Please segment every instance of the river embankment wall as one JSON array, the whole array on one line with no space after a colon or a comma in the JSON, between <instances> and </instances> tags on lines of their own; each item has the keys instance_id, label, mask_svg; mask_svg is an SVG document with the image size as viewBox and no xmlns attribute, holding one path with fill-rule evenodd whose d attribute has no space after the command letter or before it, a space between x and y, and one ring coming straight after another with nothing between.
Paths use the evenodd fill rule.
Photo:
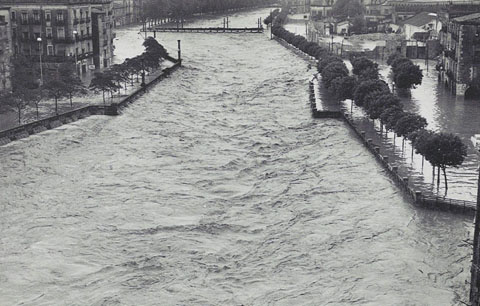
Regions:
<instances>
[{"instance_id":1,"label":"river embankment wall","mask_svg":"<svg viewBox=\"0 0 480 306\"><path fill-rule=\"evenodd\" d=\"M115 116L120 114L121 109L125 108L137 98L147 91L147 89L166 78L181 66L181 60L180 60L169 57L167 59L175 63L173 66L166 68L156 74L158 74L154 78L145 82L145 86L137 88L131 93L123 98L117 103L113 103L109 105L90 105L40 120L39 120L10 129L4 131L0 131L0 146L5 145L13 141L19 140L35 134L62 126L93 115L102 115Z\"/></svg>"},{"instance_id":2,"label":"river embankment wall","mask_svg":"<svg viewBox=\"0 0 480 306\"><path fill-rule=\"evenodd\" d=\"M386 172L400 188L409 199L414 203L421 206L433 209L439 209L463 213L473 215L476 209L476 203L472 201L465 201L436 196L422 193L414 183L410 181L409 177L401 175L399 168L391 163L388 156L381 153L382 148L381 144L377 144L363 131L356 125L354 121L344 109L338 104L334 107L332 103L323 103L319 95L318 88L314 82L320 82L319 78L313 77L309 82L309 102L313 118L331 118L343 120L358 137L363 144L373 155L380 165L384 168ZM273 36L275 40L285 47L289 49L310 63L317 63L314 58L288 43L279 37Z\"/></svg>"}]
</instances>

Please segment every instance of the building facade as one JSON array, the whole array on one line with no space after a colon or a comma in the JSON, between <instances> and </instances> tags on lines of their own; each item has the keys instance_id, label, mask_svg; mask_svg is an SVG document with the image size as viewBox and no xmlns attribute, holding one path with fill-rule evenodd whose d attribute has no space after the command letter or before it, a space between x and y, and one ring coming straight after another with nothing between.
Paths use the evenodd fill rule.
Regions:
<instances>
[{"instance_id":1,"label":"building facade","mask_svg":"<svg viewBox=\"0 0 480 306\"><path fill-rule=\"evenodd\" d=\"M113 23L113 5L112 0L52 0L48 1L32 0L0 0L0 3L10 6L11 30L14 54L22 55L36 59L42 55L43 63L46 69L55 67L59 63L71 61L76 65L77 73L81 76L89 75L91 70L105 67L104 63L110 66L113 55L113 40L114 36ZM102 43L94 46L94 36L101 36ZM95 61L95 58L101 58L101 61ZM102 33L97 33L100 28ZM104 40L108 40L104 45Z\"/></svg>"},{"instance_id":2,"label":"building facade","mask_svg":"<svg viewBox=\"0 0 480 306\"><path fill-rule=\"evenodd\" d=\"M114 26L117 27L128 25L132 24L137 22L137 15L138 1L132 0L114 0L113 3L115 20L114 21Z\"/></svg>"},{"instance_id":3,"label":"building facade","mask_svg":"<svg viewBox=\"0 0 480 306\"><path fill-rule=\"evenodd\" d=\"M441 44L444 50L439 67L441 80L455 93L460 96L467 95L472 86L474 81L479 80L480 74L480 13L475 13L446 20L439 35Z\"/></svg>"},{"instance_id":4,"label":"building facade","mask_svg":"<svg viewBox=\"0 0 480 306\"><path fill-rule=\"evenodd\" d=\"M11 27L10 18L10 9L7 7L0 7L0 92L7 91L11 91L11 77L10 73L11 69L11 61L13 52L12 47Z\"/></svg>"}]
</instances>

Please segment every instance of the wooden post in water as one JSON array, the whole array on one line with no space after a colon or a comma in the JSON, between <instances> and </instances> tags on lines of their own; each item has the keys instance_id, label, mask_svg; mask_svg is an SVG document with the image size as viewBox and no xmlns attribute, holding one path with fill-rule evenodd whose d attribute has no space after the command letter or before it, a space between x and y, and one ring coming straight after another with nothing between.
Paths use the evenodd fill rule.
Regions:
<instances>
[{"instance_id":1,"label":"wooden post in water","mask_svg":"<svg viewBox=\"0 0 480 306\"><path fill-rule=\"evenodd\" d=\"M478 170L479 174L477 184L477 201L475 217L475 222L473 244L473 256L471 270L471 277L470 300L470 305L475 306L480 306L480 243L479 239L480 225L480 166ZM478 143L480 140L480 135L476 135L472 140L479 154L480 159L480 143Z\"/></svg>"},{"instance_id":2,"label":"wooden post in water","mask_svg":"<svg viewBox=\"0 0 480 306\"><path fill-rule=\"evenodd\" d=\"M182 61L181 56L181 40L176 41L178 42L178 60L180 64L180 66Z\"/></svg>"}]
</instances>

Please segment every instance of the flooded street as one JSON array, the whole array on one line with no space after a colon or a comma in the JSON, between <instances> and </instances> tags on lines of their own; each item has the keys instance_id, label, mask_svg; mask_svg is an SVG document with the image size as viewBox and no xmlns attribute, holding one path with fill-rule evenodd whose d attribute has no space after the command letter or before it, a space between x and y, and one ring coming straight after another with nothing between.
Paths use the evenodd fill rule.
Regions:
<instances>
[{"instance_id":1,"label":"flooded street","mask_svg":"<svg viewBox=\"0 0 480 306\"><path fill-rule=\"evenodd\" d=\"M369 153L341 120L312 120L308 103L308 79L313 72L303 60L263 34L188 34L164 33L156 36L175 57L177 40L181 38L184 67L151 89L117 117L95 116L0 147L0 284L0 305L374 305L460 305L468 299L471 247L465 241L474 229L470 217L422 209L410 204ZM232 26L249 26L269 14L270 8L231 16ZM138 31L132 28L117 32L131 44L131 51L116 49L119 58L137 55ZM216 17L195 24L218 24L223 18Z\"/></svg>"}]
</instances>

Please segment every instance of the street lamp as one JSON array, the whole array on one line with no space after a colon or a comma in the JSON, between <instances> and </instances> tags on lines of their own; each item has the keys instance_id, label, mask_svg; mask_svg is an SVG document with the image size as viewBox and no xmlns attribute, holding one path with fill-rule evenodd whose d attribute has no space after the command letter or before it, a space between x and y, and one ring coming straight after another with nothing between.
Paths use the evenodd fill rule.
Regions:
<instances>
[{"instance_id":1,"label":"street lamp","mask_svg":"<svg viewBox=\"0 0 480 306\"><path fill-rule=\"evenodd\" d=\"M78 32L75 30L73 31L74 45L74 51L75 65L77 76L79 73L78 68L77 51L76 44L77 40L76 40Z\"/></svg>"},{"instance_id":2,"label":"street lamp","mask_svg":"<svg viewBox=\"0 0 480 306\"><path fill-rule=\"evenodd\" d=\"M474 238L473 243L473 256L471 272L471 280L470 297L470 301L472 305L478 305L479 300L480 288L480 266L480 243L479 239L480 229L480 166L478 170L479 174L477 185L477 200L475 218ZM476 151L478 152L480 159L480 134L475 134L471 139Z\"/></svg>"},{"instance_id":3,"label":"street lamp","mask_svg":"<svg viewBox=\"0 0 480 306\"><path fill-rule=\"evenodd\" d=\"M331 53L333 53L334 49L334 36L332 32L331 37Z\"/></svg>"},{"instance_id":4,"label":"street lamp","mask_svg":"<svg viewBox=\"0 0 480 306\"><path fill-rule=\"evenodd\" d=\"M40 74L40 86L44 85L43 84L43 75L42 58L42 38L38 36L37 41L39 44L39 56Z\"/></svg>"},{"instance_id":5,"label":"street lamp","mask_svg":"<svg viewBox=\"0 0 480 306\"><path fill-rule=\"evenodd\" d=\"M142 67L142 71L141 78L142 76L142 81L140 85L141 87L145 87L146 86L145 81L145 61L143 57L141 59Z\"/></svg>"}]
</instances>

